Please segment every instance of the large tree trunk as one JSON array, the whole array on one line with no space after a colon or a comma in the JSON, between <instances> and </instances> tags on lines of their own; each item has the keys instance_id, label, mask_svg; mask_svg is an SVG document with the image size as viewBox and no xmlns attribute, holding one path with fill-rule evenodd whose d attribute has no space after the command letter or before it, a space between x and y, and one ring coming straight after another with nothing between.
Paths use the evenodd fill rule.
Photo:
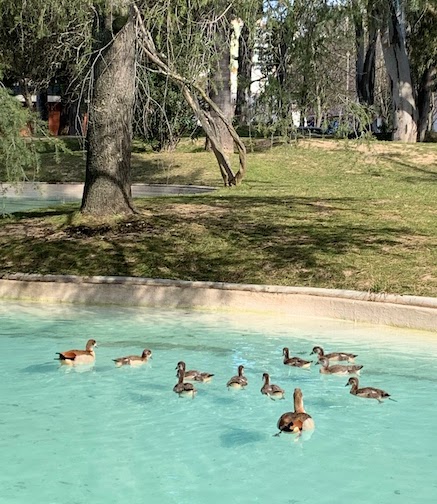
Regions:
<instances>
[{"instance_id":1,"label":"large tree trunk","mask_svg":"<svg viewBox=\"0 0 437 504\"><path fill-rule=\"evenodd\" d=\"M218 51L219 57L217 66L210 79L211 87L210 98L218 107L230 123L234 116L234 104L232 103L231 88L230 50L229 46L230 40L230 35L229 31L221 27L221 32L218 38ZM234 151L234 141L228 129L221 119L214 110L210 110L210 114L217 127L217 134L223 149L226 154L232 154Z\"/></svg>"},{"instance_id":2,"label":"large tree trunk","mask_svg":"<svg viewBox=\"0 0 437 504\"><path fill-rule=\"evenodd\" d=\"M424 72L417 91L417 104L419 113L418 124L418 141L422 142L424 141L426 132L428 128L429 116L432 100L432 90L436 82L437 74L437 67L428 67Z\"/></svg>"},{"instance_id":3,"label":"large tree trunk","mask_svg":"<svg viewBox=\"0 0 437 504\"><path fill-rule=\"evenodd\" d=\"M374 105L375 85L375 71L376 51L377 35L378 33L375 21L375 14L373 11L368 15L367 34L364 25L363 14L359 12L357 7L354 16L354 20L356 43L356 87L358 98L360 103L370 105Z\"/></svg>"},{"instance_id":4,"label":"large tree trunk","mask_svg":"<svg viewBox=\"0 0 437 504\"><path fill-rule=\"evenodd\" d=\"M88 151L86 167L86 177L81 212L96 215L126 214L134 212L131 196L131 158L132 124L135 88L135 31L132 16L124 17L121 13L119 17L105 16L105 31L101 39L101 51L95 64L94 83L87 134L87 145ZM125 23L115 35L112 30L118 20L118 25Z\"/></svg>"},{"instance_id":5,"label":"large tree trunk","mask_svg":"<svg viewBox=\"0 0 437 504\"><path fill-rule=\"evenodd\" d=\"M417 112L411 76L409 60L406 50L404 28L399 19L402 15L398 10L397 0L390 0L390 11L386 19L385 28L382 33L382 44L384 57L387 71L390 79L393 105L393 140L397 140L405 142L416 142L417 138Z\"/></svg>"},{"instance_id":6,"label":"large tree trunk","mask_svg":"<svg viewBox=\"0 0 437 504\"><path fill-rule=\"evenodd\" d=\"M238 63L237 86L237 94L236 99L235 114L238 119L240 124L247 124L249 119L248 115L248 111L250 99L250 93L252 69L253 49L253 44L250 37L250 33L248 27L244 24L241 29L238 45Z\"/></svg>"}]
</instances>

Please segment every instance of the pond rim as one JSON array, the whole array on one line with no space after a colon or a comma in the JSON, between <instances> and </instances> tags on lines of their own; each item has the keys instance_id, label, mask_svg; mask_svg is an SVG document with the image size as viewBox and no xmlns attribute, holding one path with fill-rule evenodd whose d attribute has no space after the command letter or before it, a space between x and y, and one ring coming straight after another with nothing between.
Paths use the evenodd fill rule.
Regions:
<instances>
[{"instance_id":1,"label":"pond rim","mask_svg":"<svg viewBox=\"0 0 437 504\"><path fill-rule=\"evenodd\" d=\"M226 311L253 312L271 314L286 314L290 316L338 319L437 332L437 298L335 289L244 284L158 279L138 277L103 276L46 275L17 273L0 275L0 300L30 301L95 305L107 305L202 309Z\"/></svg>"}]
</instances>

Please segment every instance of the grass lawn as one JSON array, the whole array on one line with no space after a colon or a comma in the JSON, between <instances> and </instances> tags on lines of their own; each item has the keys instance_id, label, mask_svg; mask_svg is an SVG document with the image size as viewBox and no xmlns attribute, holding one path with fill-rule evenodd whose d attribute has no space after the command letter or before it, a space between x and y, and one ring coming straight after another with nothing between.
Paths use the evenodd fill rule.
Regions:
<instances>
[{"instance_id":1,"label":"grass lawn","mask_svg":"<svg viewBox=\"0 0 437 504\"><path fill-rule=\"evenodd\" d=\"M240 187L229 189L221 188L221 178L212 153L203 152L201 141L184 144L174 153L135 152L133 158L133 182L216 185L218 191L197 196L149 198L136 201L139 213L132 217L100 222L81 217L77 206L18 214L0 219L0 274L16 272L88 275L122 275L177 279L340 288L392 293L437 296L437 144L405 145L381 142L364 145L349 141L307 140L296 144L271 146L270 142L260 140L249 150L247 175ZM81 151L63 156L61 164L56 165L49 154L45 154L39 179L43 181L83 181L85 164Z\"/></svg>"}]
</instances>

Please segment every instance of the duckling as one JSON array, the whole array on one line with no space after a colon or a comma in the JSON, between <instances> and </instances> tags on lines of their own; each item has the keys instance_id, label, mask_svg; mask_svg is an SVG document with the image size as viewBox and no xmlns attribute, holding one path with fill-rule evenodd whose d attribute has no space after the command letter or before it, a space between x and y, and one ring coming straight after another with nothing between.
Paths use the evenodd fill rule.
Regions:
<instances>
[{"instance_id":1,"label":"duckling","mask_svg":"<svg viewBox=\"0 0 437 504\"><path fill-rule=\"evenodd\" d=\"M198 374L198 370L190 370L186 371L186 366L185 362L181 361L179 361L175 369L177 370L176 376L178 377L179 375L179 370L183 369L184 373L184 379L188 381L193 381Z\"/></svg>"},{"instance_id":2,"label":"duckling","mask_svg":"<svg viewBox=\"0 0 437 504\"><path fill-rule=\"evenodd\" d=\"M281 415L277 423L279 431L275 436L279 436L282 432L291 433L300 433L301 431L312 430L315 428L315 423L311 416L305 411L303 401L303 395L300 388L295 388L293 398L294 396L294 412L287 412Z\"/></svg>"},{"instance_id":3,"label":"duckling","mask_svg":"<svg viewBox=\"0 0 437 504\"><path fill-rule=\"evenodd\" d=\"M354 362L357 355L349 353L341 352L333 352L326 354L324 352L323 348L319 346L315 346L312 350L311 354L309 355L316 354L317 354L319 358L321 357L325 357L329 359L331 361L347 361L352 363Z\"/></svg>"},{"instance_id":4,"label":"duckling","mask_svg":"<svg viewBox=\"0 0 437 504\"><path fill-rule=\"evenodd\" d=\"M192 370L186 371L186 366L185 362L181 361L179 361L176 368L177 370L182 369L184 370L185 380L189 381L208 382L211 380L214 375L214 374L209 373L205 372L200 372L196 370ZM178 372L177 375L175 376L178 376Z\"/></svg>"},{"instance_id":5,"label":"duckling","mask_svg":"<svg viewBox=\"0 0 437 504\"><path fill-rule=\"evenodd\" d=\"M261 393L266 395L272 399L272 400L279 399L285 399L285 391L277 385L273 384L270 384L270 377L268 373L264 373L263 376L264 384L262 388L261 389Z\"/></svg>"},{"instance_id":6,"label":"duckling","mask_svg":"<svg viewBox=\"0 0 437 504\"><path fill-rule=\"evenodd\" d=\"M228 390L230 388L241 389L245 387L248 383L247 379L244 375L244 366L239 364L238 369L238 375L232 377L227 383Z\"/></svg>"},{"instance_id":7,"label":"duckling","mask_svg":"<svg viewBox=\"0 0 437 504\"><path fill-rule=\"evenodd\" d=\"M312 362L313 361L307 361L298 357L289 357L289 349L285 347L284 349L283 347L283 354L284 358L283 361L284 365L303 368L309 368Z\"/></svg>"},{"instance_id":8,"label":"duckling","mask_svg":"<svg viewBox=\"0 0 437 504\"><path fill-rule=\"evenodd\" d=\"M367 387L359 388L359 382L358 378L354 377L350 377L346 385L344 386L351 386L350 394L363 398L376 399L380 403L384 402L382 400L387 398L391 400L396 401L389 396L391 395L384 390L372 387Z\"/></svg>"},{"instance_id":9,"label":"duckling","mask_svg":"<svg viewBox=\"0 0 437 504\"><path fill-rule=\"evenodd\" d=\"M86 350L69 350L64 352L58 353L57 351L57 355L59 355L58 360L60 360L61 364L70 365L85 364L89 364L94 363L95 357L94 348L98 346L95 339L91 339L87 341Z\"/></svg>"},{"instance_id":10,"label":"duckling","mask_svg":"<svg viewBox=\"0 0 437 504\"><path fill-rule=\"evenodd\" d=\"M359 371L364 367L361 365L337 365L329 366L329 359L326 357L320 357L318 363L321 364L320 373L323 374L337 374L341 375L350 374L359 374Z\"/></svg>"},{"instance_id":11,"label":"duckling","mask_svg":"<svg viewBox=\"0 0 437 504\"><path fill-rule=\"evenodd\" d=\"M200 372L194 379L194 381L201 382L210 382L214 374L209 373L205 372Z\"/></svg>"},{"instance_id":12,"label":"duckling","mask_svg":"<svg viewBox=\"0 0 437 504\"><path fill-rule=\"evenodd\" d=\"M137 355L131 355L114 359L113 360L115 363L116 367L120 367L125 365L129 365L133 367L137 367L146 364L151 357L152 359L152 351L148 349L144 349L144 350L141 356Z\"/></svg>"},{"instance_id":13,"label":"duckling","mask_svg":"<svg viewBox=\"0 0 437 504\"><path fill-rule=\"evenodd\" d=\"M184 373L183 369L178 369L178 383L173 387L173 391L179 395L179 397L191 397L193 400L196 393L197 393L197 389L190 383L184 382Z\"/></svg>"}]
</instances>

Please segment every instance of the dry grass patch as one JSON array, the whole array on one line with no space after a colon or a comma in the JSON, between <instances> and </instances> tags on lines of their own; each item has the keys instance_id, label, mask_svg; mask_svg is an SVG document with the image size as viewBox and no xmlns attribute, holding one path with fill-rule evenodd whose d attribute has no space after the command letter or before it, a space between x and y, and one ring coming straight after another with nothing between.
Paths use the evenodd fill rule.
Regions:
<instances>
[{"instance_id":1,"label":"dry grass patch","mask_svg":"<svg viewBox=\"0 0 437 504\"><path fill-rule=\"evenodd\" d=\"M165 213L170 214L174 214L187 219L195 219L199 217L212 216L219 217L229 211L225 208L221 208L218 206L212 206L207 204L203 205L195 204L186 204L171 204L166 207Z\"/></svg>"}]
</instances>

